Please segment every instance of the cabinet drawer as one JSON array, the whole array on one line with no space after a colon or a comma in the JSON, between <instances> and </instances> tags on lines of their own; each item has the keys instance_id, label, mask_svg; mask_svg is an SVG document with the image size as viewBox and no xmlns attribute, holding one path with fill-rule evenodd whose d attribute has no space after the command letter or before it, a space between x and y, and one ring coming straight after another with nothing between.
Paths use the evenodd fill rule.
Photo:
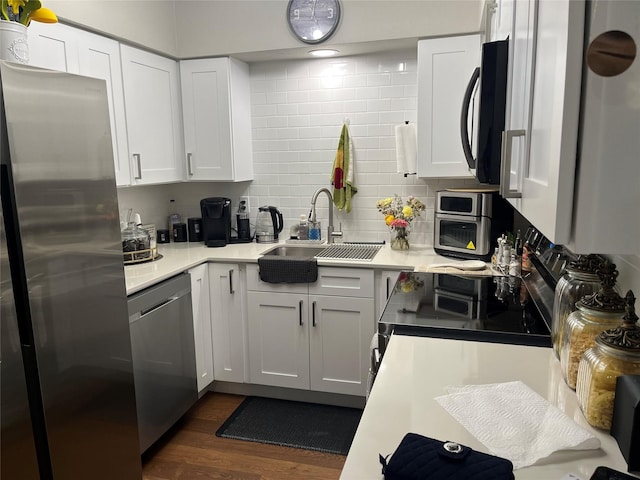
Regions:
<instances>
[{"instance_id":1,"label":"cabinet drawer","mask_svg":"<svg viewBox=\"0 0 640 480\"><path fill-rule=\"evenodd\" d=\"M328 295L349 297L374 298L374 271L369 269L330 267L320 267L318 273L318 278L316 282L309 285L309 294L316 295Z\"/></svg>"},{"instance_id":2,"label":"cabinet drawer","mask_svg":"<svg viewBox=\"0 0 640 480\"><path fill-rule=\"evenodd\" d=\"M247 289L251 291L263 291L285 293L289 293L308 294L309 290L309 284L305 283L270 283L264 282L260 279L258 265L256 264L247 265Z\"/></svg>"}]
</instances>

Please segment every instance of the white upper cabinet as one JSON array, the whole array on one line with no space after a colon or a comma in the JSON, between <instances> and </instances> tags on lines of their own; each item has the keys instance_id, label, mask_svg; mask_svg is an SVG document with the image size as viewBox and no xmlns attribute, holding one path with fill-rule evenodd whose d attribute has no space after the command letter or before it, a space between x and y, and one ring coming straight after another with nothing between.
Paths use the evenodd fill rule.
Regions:
<instances>
[{"instance_id":1,"label":"white upper cabinet","mask_svg":"<svg viewBox=\"0 0 640 480\"><path fill-rule=\"evenodd\" d=\"M480 35L463 36L421 40L418 43L418 126L417 141L418 157L417 176L427 178L457 177L462 178L475 178L474 171L469 168L463 151L460 132L460 120L464 95L473 73L480 63ZM470 122L469 129L471 137Z\"/></svg>"},{"instance_id":2,"label":"white upper cabinet","mask_svg":"<svg viewBox=\"0 0 640 480\"><path fill-rule=\"evenodd\" d=\"M585 6L584 2L565 0L550 2L534 0L515 1L514 25L510 43L510 62L506 125L503 147L503 171L501 191L523 215L554 243L565 244L570 241L573 204L573 191L577 152Z\"/></svg>"},{"instance_id":3,"label":"white upper cabinet","mask_svg":"<svg viewBox=\"0 0 640 480\"><path fill-rule=\"evenodd\" d=\"M165 183L184 180L183 152L178 65L176 61L132 47L121 45L122 70L128 135L133 185Z\"/></svg>"},{"instance_id":4,"label":"white upper cabinet","mask_svg":"<svg viewBox=\"0 0 640 480\"><path fill-rule=\"evenodd\" d=\"M247 64L231 58L210 58L212 59L186 60L180 62L180 67L187 179L192 180L219 181L244 181L253 179L252 156L249 68Z\"/></svg>"},{"instance_id":5,"label":"white upper cabinet","mask_svg":"<svg viewBox=\"0 0 640 480\"><path fill-rule=\"evenodd\" d=\"M106 80L116 181L117 185L129 185L131 180L127 141L126 121L125 116L119 45L117 41L58 23L54 24L44 24L32 21L28 30L28 38L30 53L30 65L82 75Z\"/></svg>"}]
</instances>

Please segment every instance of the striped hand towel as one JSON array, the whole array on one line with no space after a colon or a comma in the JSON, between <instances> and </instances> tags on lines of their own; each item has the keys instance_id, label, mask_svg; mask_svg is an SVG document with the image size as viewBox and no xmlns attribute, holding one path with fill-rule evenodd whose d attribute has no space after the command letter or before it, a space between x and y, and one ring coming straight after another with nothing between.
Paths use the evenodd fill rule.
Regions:
<instances>
[{"instance_id":1,"label":"striped hand towel","mask_svg":"<svg viewBox=\"0 0 640 480\"><path fill-rule=\"evenodd\" d=\"M331 180L334 187L333 197L335 206L340 210L345 210L348 214L351 210L351 198L357 191L355 184L355 177L353 153L353 147L347 124L343 124L340 139L331 174Z\"/></svg>"}]
</instances>

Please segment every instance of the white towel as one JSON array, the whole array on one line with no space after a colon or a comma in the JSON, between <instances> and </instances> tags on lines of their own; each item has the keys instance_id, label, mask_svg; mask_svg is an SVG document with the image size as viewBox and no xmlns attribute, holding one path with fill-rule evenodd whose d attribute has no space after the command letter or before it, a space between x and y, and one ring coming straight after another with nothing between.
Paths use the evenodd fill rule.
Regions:
<instances>
[{"instance_id":1,"label":"white towel","mask_svg":"<svg viewBox=\"0 0 640 480\"><path fill-rule=\"evenodd\" d=\"M434 398L440 405L495 455L511 460L515 469L528 466L558 450L587 450L600 448L600 440L575 422L559 409L520 381L505 383L451 387L446 388L450 394Z\"/></svg>"},{"instance_id":2,"label":"white towel","mask_svg":"<svg viewBox=\"0 0 640 480\"><path fill-rule=\"evenodd\" d=\"M397 173L417 173L417 145L416 124L403 124L395 127L396 150L397 168Z\"/></svg>"}]
</instances>

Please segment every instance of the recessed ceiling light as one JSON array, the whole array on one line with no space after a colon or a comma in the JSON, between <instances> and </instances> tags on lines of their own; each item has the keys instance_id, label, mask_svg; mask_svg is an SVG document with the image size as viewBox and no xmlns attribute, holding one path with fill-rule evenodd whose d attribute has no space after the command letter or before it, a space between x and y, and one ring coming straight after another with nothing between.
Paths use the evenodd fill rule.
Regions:
<instances>
[{"instance_id":1,"label":"recessed ceiling light","mask_svg":"<svg viewBox=\"0 0 640 480\"><path fill-rule=\"evenodd\" d=\"M328 57L333 56L339 53L339 51L338 50L330 49L319 49L315 50L312 50L308 52L310 54L314 56L321 57Z\"/></svg>"}]
</instances>

